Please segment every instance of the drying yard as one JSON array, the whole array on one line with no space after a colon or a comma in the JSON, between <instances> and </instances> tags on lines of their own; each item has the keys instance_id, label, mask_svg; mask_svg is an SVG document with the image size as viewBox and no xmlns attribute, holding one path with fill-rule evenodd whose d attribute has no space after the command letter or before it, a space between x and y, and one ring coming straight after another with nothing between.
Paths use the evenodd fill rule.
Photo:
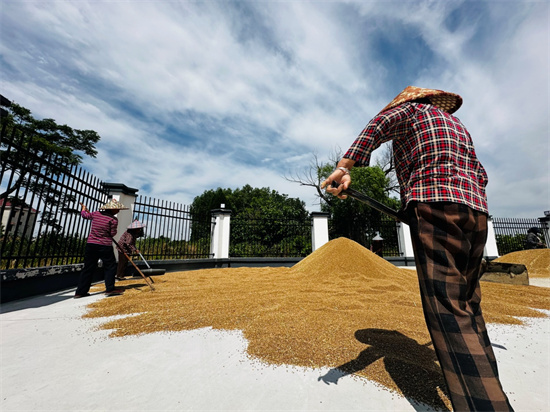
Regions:
<instances>
[{"instance_id":1,"label":"drying yard","mask_svg":"<svg viewBox=\"0 0 550 412\"><path fill-rule=\"evenodd\" d=\"M154 278L155 292L136 277L120 283L126 290L123 296L103 298L100 284L89 299L71 300L71 292L5 304L2 315L2 410L289 410L449 410L449 404L431 343L424 324L415 272L396 267L352 241L342 238L333 240L291 268L230 268L171 273ZM548 410L548 357L550 288L482 282L482 306L501 372L504 388L516 410ZM550 249L520 252L509 262L525 264L534 281L550 278ZM29 341L22 343L18 333Z\"/></svg>"}]
</instances>

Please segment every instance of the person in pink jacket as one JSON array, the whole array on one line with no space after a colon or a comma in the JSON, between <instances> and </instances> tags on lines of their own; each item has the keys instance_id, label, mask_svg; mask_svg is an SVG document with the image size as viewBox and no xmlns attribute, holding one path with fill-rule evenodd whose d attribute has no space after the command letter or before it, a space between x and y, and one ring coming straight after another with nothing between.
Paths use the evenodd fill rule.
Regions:
<instances>
[{"instance_id":1,"label":"person in pink jacket","mask_svg":"<svg viewBox=\"0 0 550 412\"><path fill-rule=\"evenodd\" d=\"M105 273L105 294L109 296L118 295L122 294L122 290L115 289L115 277L117 268L117 264L114 253L112 241L117 232L118 222L116 215L120 210L127 209L122 203L114 199L101 207L99 211L90 212L85 205L81 203L81 217L92 221L90 232L87 241L84 260L84 267L80 275L79 282L73 298L81 298L90 295L89 291L91 286L93 275L98 266L98 259L102 260Z\"/></svg>"}]
</instances>

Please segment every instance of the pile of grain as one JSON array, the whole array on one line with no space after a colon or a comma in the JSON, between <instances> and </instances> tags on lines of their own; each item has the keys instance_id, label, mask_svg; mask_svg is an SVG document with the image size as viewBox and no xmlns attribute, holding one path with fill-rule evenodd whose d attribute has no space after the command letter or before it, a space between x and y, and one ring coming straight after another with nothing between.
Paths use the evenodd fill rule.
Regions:
<instances>
[{"instance_id":1,"label":"pile of grain","mask_svg":"<svg viewBox=\"0 0 550 412\"><path fill-rule=\"evenodd\" d=\"M101 327L113 330L111 336L118 336L165 331L176 331L206 327L228 330L241 330L249 343L247 351L251 357L271 364L313 367L327 366L364 376L402 394L437 408L444 408L450 404L440 389L444 385L423 319L416 274L412 270L399 269L351 240L340 238L328 243L291 268L240 268L201 270L168 274L155 278L156 291L151 292L145 283L134 279L126 281L127 289L123 296L99 300L91 305L87 317L100 317L125 314L139 315L107 322ZM531 308L550 309L550 294L546 288L483 283L484 313L488 322L521 323L515 316L544 316ZM333 381L342 375L333 370L322 378Z\"/></svg>"},{"instance_id":2,"label":"pile of grain","mask_svg":"<svg viewBox=\"0 0 550 412\"><path fill-rule=\"evenodd\" d=\"M522 264L526 265L529 277L536 277L543 278L550 277L550 249L546 248L547 249L537 249L518 251L510 253L495 259L496 262Z\"/></svg>"}]
</instances>

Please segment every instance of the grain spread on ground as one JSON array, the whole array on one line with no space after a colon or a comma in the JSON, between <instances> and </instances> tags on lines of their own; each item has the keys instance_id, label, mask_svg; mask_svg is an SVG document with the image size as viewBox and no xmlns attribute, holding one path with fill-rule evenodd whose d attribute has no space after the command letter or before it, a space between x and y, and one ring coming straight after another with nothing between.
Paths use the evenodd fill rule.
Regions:
<instances>
[{"instance_id":1,"label":"grain spread on ground","mask_svg":"<svg viewBox=\"0 0 550 412\"><path fill-rule=\"evenodd\" d=\"M536 249L517 251L509 253L494 260L496 262L507 263L522 264L526 266L529 277L540 278L546 278L550 277L550 249L547 248L543 249Z\"/></svg>"},{"instance_id":2,"label":"grain spread on ground","mask_svg":"<svg viewBox=\"0 0 550 412\"><path fill-rule=\"evenodd\" d=\"M353 374L365 377L408 397L440 409L448 409L450 404L445 394L444 383L423 317L415 270L400 269L349 239L339 238L329 242L291 268L227 268L171 273L155 278L155 292L137 278L121 282L126 289L124 296L102 299L92 304L86 317L104 317L127 314L132 316L106 320L102 328L112 330L112 337L166 331L177 331L208 327L225 330L241 330L248 341L247 353L252 358L269 364L333 368L320 379L333 383L343 376ZM487 322L522 324L518 317L542 317L546 315L536 309L550 309L550 292L546 288L499 284L483 282L483 310Z\"/></svg>"}]
</instances>

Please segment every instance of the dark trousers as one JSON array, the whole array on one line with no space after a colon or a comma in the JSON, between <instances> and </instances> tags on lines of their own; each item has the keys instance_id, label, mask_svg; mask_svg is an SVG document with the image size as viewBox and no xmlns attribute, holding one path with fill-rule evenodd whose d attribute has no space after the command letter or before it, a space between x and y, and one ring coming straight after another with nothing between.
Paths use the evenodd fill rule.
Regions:
<instances>
[{"instance_id":1,"label":"dark trousers","mask_svg":"<svg viewBox=\"0 0 550 412\"><path fill-rule=\"evenodd\" d=\"M129 260L127 256L123 253L119 251L118 256L118 263L116 276L119 277L125 277L125 273Z\"/></svg>"},{"instance_id":2,"label":"dark trousers","mask_svg":"<svg viewBox=\"0 0 550 412\"><path fill-rule=\"evenodd\" d=\"M487 215L459 203L412 203L407 207L425 320L449 390L450 399L455 411L513 411L499 381L496 361L487 332L481 309L481 292L479 282L481 262L487 237Z\"/></svg>"},{"instance_id":3,"label":"dark trousers","mask_svg":"<svg viewBox=\"0 0 550 412\"><path fill-rule=\"evenodd\" d=\"M115 282L115 276L117 268L117 264L112 246L105 246L91 243L87 243L85 251L84 267L80 275L78 286L75 293L77 295L82 295L87 294L91 286L93 275L97 269L98 265L98 259L103 260L103 265L105 277L105 288L107 292L114 290Z\"/></svg>"}]
</instances>

